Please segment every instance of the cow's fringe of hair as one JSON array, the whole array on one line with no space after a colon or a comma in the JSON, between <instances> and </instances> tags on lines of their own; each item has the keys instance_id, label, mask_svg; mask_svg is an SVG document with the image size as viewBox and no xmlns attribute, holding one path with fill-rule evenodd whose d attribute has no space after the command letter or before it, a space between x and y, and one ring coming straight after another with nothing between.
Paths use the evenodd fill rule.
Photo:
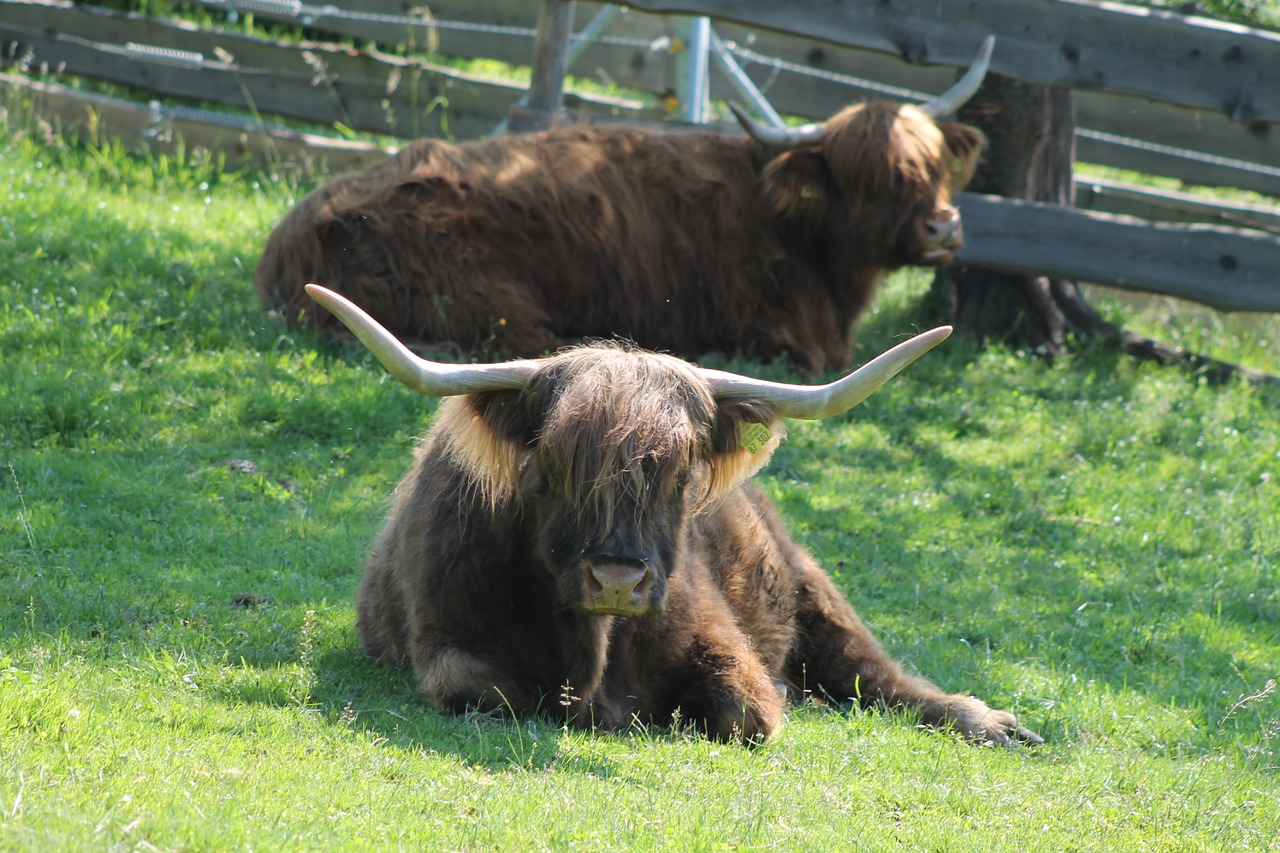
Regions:
<instances>
[{"instance_id":1,"label":"cow's fringe of hair","mask_svg":"<svg viewBox=\"0 0 1280 853\"><path fill-rule=\"evenodd\" d=\"M430 436L440 435L450 456L466 471L479 490L482 498L493 507L515 494L519 470L519 450L515 444L503 438L490 429L481 416L463 397L452 397L441 401Z\"/></svg>"}]
</instances>

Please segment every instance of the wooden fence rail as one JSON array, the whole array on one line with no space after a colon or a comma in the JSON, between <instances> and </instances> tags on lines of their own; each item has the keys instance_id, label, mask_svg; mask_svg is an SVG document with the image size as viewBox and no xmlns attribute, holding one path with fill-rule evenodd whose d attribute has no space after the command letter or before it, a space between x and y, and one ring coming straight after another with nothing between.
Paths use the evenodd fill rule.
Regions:
<instances>
[{"instance_id":1,"label":"wooden fence rail","mask_svg":"<svg viewBox=\"0 0 1280 853\"><path fill-rule=\"evenodd\" d=\"M30 62L70 73L142 88L166 96L223 104L253 113L270 113L330 127L337 125L396 137L439 136L476 137L490 132L525 90L520 84L463 73L440 65L321 42L286 43L199 27L194 25L51 0L0 0L0 53L13 63ZM636 100L569 94L565 105L605 114L622 111L654 121L662 117L660 109L645 113Z\"/></svg>"},{"instance_id":2,"label":"wooden fence rail","mask_svg":"<svg viewBox=\"0 0 1280 853\"><path fill-rule=\"evenodd\" d=\"M1274 234L1212 225L1157 223L1126 217L964 192L958 202L964 220L966 247L956 256L959 263L1105 285L1127 290L1165 294L1198 302L1221 311L1280 311L1280 281L1275 264L1280 261L1280 240Z\"/></svg>"}]
</instances>

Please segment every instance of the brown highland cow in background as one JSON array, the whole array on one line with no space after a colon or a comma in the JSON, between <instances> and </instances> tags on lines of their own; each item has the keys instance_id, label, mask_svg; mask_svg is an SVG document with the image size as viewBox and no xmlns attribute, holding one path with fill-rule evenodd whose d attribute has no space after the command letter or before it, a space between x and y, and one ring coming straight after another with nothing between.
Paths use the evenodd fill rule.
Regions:
<instances>
[{"instance_id":1,"label":"brown highland cow in background","mask_svg":"<svg viewBox=\"0 0 1280 853\"><path fill-rule=\"evenodd\" d=\"M936 122L976 90L990 57L990 39L973 67L951 92L921 107L873 103L848 107L825 122L783 130L761 127L737 110L750 135L726 136L711 132L670 133L615 126L580 126L456 145L434 140L419 140L380 165L335 180L304 198L274 229L255 274L263 305L282 312L287 321L337 332L337 322L311 305L302 287L317 280L346 295L401 337L518 357L534 357L587 337L626 337L646 347L696 357L715 350L765 358L784 353L810 373L848 366L853 325L887 272L905 265L945 264L961 245L960 218L949 198L972 177L984 138L971 126Z\"/></svg>"},{"instance_id":2,"label":"brown highland cow in background","mask_svg":"<svg viewBox=\"0 0 1280 853\"><path fill-rule=\"evenodd\" d=\"M917 708L925 724L954 728L975 742L1039 741L1012 716L968 695L945 693L924 678L909 675L886 654L815 561L791 541L768 497L747 481L781 441L783 417L818 419L845 412L950 333L946 327L918 336L830 386L809 387L771 383L697 367L674 357L603 344L566 350L548 359L491 365L449 365L421 360L345 298L312 284L313 296L342 320L403 383L425 394L445 397L369 557L358 601L357 628L365 648L373 657L414 668L421 691L437 708L561 713L578 726L611 729L671 721L677 712L712 738L758 741L778 730L788 692L815 691L837 700Z\"/></svg>"}]
</instances>

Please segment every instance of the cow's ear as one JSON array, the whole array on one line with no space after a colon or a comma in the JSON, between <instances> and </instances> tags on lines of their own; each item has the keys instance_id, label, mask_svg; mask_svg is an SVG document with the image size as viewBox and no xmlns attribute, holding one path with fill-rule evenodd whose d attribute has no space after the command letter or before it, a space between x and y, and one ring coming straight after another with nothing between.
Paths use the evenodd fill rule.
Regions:
<instances>
[{"instance_id":1,"label":"cow's ear","mask_svg":"<svg viewBox=\"0 0 1280 853\"><path fill-rule=\"evenodd\" d=\"M950 186L955 190L963 189L972 178L979 162L981 153L986 141L984 134L978 129L968 125L956 123L939 124L949 151Z\"/></svg>"},{"instance_id":2,"label":"cow's ear","mask_svg":"<svg viewBox=\"0 0 1280 853\"><path fill-rule=\"evenodd\" d=\"M735 486L752 476L766 464L786 434L784 425L769 406L753 399L719 401L712 437L711 478L707 496L707 502L716 500Z\"/></svg>"},{"instance_id":3,"label":"cow's ear","mask_svg":"<svg viewBox=\"0 0 1280 853\"><path fill-rule=\"evenodd\" d=\"M439 176L426 176L424 177L407 177L394 185L386 195L389 205L398 209L418 210L429 204L456 204L460 199L459 187L446 178Z\"/></svg>"},{"instance_id":4,"label":"cow's ear","mask_svg":"<svg viewBox=\"0 0 1280 853\"><path fill-rule=\"evenodd\" d=\"M827 162L819 148L808 148L785 152L768 163L762 174L762 193L765 200L777 214L784 216L821 215L831 203L836 193Z\"/></svg>"},{"instance_id":5,"label":"cow's ear","mask_svg":"<svg viewBox=\"0 0 1280 853\"><path fill-rule=\"evenodd\" d=\"M436 428L447 442L448 452L470 476L490 502L495 504L515 493L519 474L521 450L531 444L536 430L519 391L493 391L444 399L441 403L435 418Z\"/></svg>"}]
</instances>

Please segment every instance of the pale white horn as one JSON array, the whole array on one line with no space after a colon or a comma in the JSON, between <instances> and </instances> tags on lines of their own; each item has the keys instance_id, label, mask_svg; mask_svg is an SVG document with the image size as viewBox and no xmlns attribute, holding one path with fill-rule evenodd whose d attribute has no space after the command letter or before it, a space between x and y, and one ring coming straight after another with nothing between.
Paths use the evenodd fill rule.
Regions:
<instances>
[{"instance_id":1,"label":"pale white horn","mask_svg":"<svg viewBox=\"0 0 1280 853\"><path fill-rule=\"evenodd\" d=\"M335 315L370 351L387 370L406 386L425 395L444 397L484 391L522 388L540 362L525 360L484 365L443 363L426 360L416 355L369 315L345 297L318 284L306 284L305 289L312 298Z\"/></svg>"},{"instance_id":2,"label":"pale white horn","mask_svg":"<svg viewBox=\"0 0 1280 853\"><path fill-rule=\"evenodd\" d=\"M778 415L795 419L818 420L840 414L856 406L912 362L946 339L952 332L952 326L942 326L916 336L896 346L844 377L829 384L816 386L796 385L752 379L728 372L705 369L700 371L712 386L713 395L718 398L734 397L756 399L770 404Z\"/></svg>"},{"instance_id":3,"label":"pale white horn","mask_svg":"<svg viewBox=\"0 0 1280 853\"><path fill-rule=\"evenodd\" d=\"M746 113L744 109L736 103L730 102L729 106L743 130L755 140L762 143L791 149L819 144L823 137L824 123L818 122L796 127L777 128L761 123Z\"/></svg>"},{"instance_id":4,"label":"pale white horn","mask_svg":"<svg viewBox=\"0 0 1280 853\"><path fill-rule=\"evenodd\" d=\"M919 107L924 112L931 117L937 119L955 112L976 93L981 85L989 67L995 40L994 35L989 35L984 41L973 64L957 83L945 93Z\"/></svg>"}]
</instances>

